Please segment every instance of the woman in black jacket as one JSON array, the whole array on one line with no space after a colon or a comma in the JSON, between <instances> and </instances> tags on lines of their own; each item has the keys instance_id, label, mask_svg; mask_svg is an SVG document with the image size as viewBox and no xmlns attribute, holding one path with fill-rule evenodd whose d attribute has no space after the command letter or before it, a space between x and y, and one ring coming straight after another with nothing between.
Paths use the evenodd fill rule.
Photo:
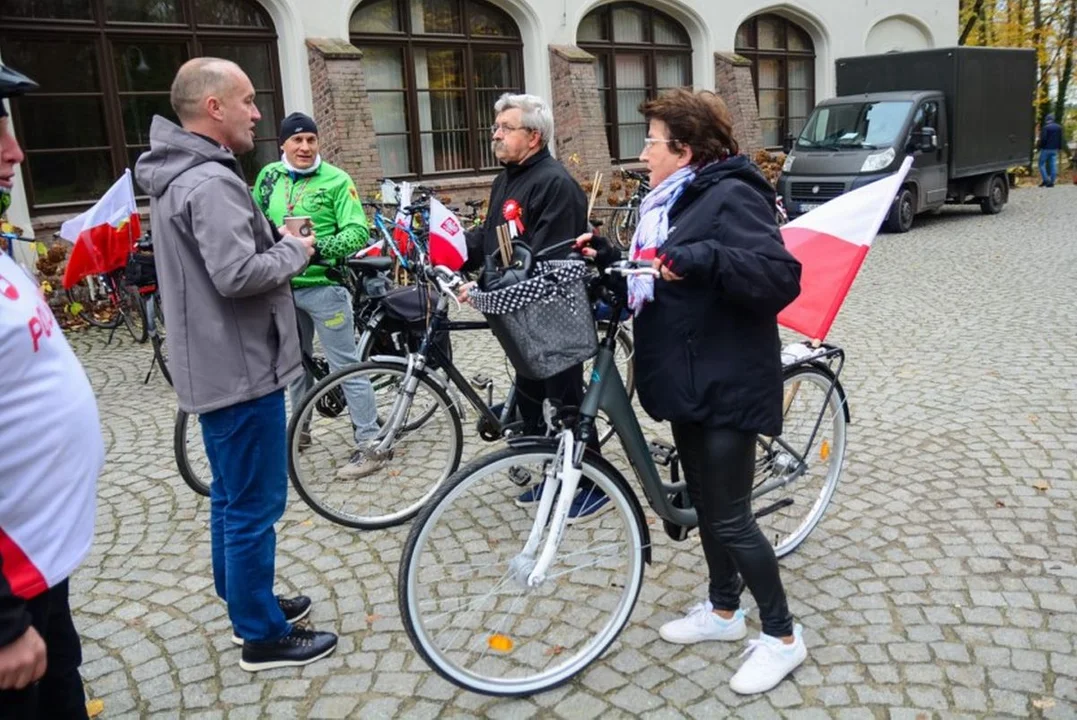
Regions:
<instances>
[{"instance_id":1,"label":"woman in black jacket","mask_svg":"<svg viewBox=\"0 0 1077 720\"><path fill-rule=\"evenodd\" d=\"M733 691L745 694L769 691L807 657L799 626L793 626L773 549L755 521L750 504L758 434L775 436L781 433L783 385L776 315L799 294L800 264L785 250L775 220L775 193L767 181L738 150L727 109L715 94L677 89L640 106L650 125L641 158L648 165L652 190L644 200L630 254L633 260L652 260L661 278L629 278L629 305L634 315L636 384L643 407L654 418L670 421L692 503L699 513L701 542L710 573L709 598L683 618L664 624L659 633L669 642L690 643L708 640L741 640L747 633L739 601L741 575L761 611L762 635L750 644L750 655L731 681Z\"/></svg>"}]
</instances>

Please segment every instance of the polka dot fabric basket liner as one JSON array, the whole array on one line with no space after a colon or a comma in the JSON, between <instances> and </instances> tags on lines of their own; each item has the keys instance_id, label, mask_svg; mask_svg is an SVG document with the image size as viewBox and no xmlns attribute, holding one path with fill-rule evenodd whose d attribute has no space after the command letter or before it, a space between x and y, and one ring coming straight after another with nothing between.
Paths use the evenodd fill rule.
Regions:
<instances>
[{"instance_id":1,"label":"polka dot fabric basket liner","mask_svg":"<svg viewBox=\"0 0 1077 720\"><path fill-rule=\"evenodd\" d=\"M563 260L537 263L533 277L509 287L489 292L474 290L469 295L473 306L486 317L494 334L517 371L525 377L541 380L551 377L589 359L597 352L597 334L587 287L587 279L593 271L583 261Z\"/></svg>"}]
</instances>

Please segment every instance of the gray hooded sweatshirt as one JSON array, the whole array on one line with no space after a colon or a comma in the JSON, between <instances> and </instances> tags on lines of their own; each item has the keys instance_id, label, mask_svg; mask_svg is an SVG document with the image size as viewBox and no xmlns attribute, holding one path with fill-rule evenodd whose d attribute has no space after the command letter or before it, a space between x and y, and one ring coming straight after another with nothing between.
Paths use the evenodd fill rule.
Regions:
<instances>
[{"instance_id":1,"label":"gray hooded sweatshirt","mask_svg":"<svg viewBox=\"0 0 1077 720\"><path fill-rule=\"evenodd\" d=\"M155 115L150 132L150 148L137 162L134 176L151 197L151 223L155 259L167 333L168 362L180 408L190 413L203 413L255 399L285 387L303 371L290 278L307 266L307 251L298 239L286 236L282 240L255 205L235 157L230 152Z\"/></svg>"}]
</instances>

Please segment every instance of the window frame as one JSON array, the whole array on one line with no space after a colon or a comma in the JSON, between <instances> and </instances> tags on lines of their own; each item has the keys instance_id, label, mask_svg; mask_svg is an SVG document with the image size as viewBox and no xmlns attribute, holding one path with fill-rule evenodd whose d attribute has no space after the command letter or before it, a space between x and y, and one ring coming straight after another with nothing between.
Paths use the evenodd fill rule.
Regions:
<instances>
[{"instance_id":1,"label":"window frame","mask_svg":"<svg viewBox=\"0 0 1077 720\"><path fill-rule=\"evenodd\" d=\"M502 92L525 92L522 34L518 25L505 10L483 0L452 0L460 11L463 34L413 33L409 0L389 0L397 5L402 30L390 33L361 33L351 31L349 17L349 41L358 48L377 47L397 49L402 52L404 71L404 87L390 90L368 90L368 94L387 92L404 93L406 128L404 133L375 133L375 138L404 135L407 139L409 173L394 174L395 179L447 178L499 172L498 166L482 166L479 144L489 138L489 129L478 122L481 112L474 77L474 56L476 51L507 52L511 86ZM423 131L420 127L420 108L415 59L416 50L455 50L463 52L464 99L467 145L465 157L468 166L462 169L425 172L423 168L422 144L424 136L451 135L458 131ZM509 18L517 30L516 37L472 35L470 8L472 4L484 5ZM362 2L353 9L352 17L362 9L366 2Z\"/></svg>"},{"instance_id":2,"label":"window frame","mask_svg":"<svg viewBox=\"0 0 1077 720\"><path fill-rule=\"evenodd\" d=\"M778 60L782 79L781 95L782 111L777 118L768 117L767 119L777 119L779 124L779 144L765 147L769 150L780 149L784 140L790 131L791 121L789 95L790 90L789 75L790 60L811 60L808 88L795 88L808 91L807 111L803 119L807 121L816 102L816 82L815 73L817 56L815 50L815 42L806 28L783 16L772 13L762 13L746 19L737 29L734 36L734 52L751 61L751 72L758 113L760 106L760 92L758 76L759 63L761 59ZM783 48L759 48L758 24L762 18L777 23ZM790 50L788 40L790 27L794 29L806 37L811 46L811 50ZM747 26L753 44L750 48L738 45L742 29Z\"/></svg>"},{"instance_id":3,"label":"window frame","mask_svg":"<svg viewBox=\"0 0 1077 720\"><path fill-rule=\"evenodd\" d=\"M107 149L113 179L132 166L128 159L129 152L146 145L128 143L123 120L123 98L140 95L160 95L162 91L121 91L114 61L114 44L128 42L148 43L182 41L188 58L198 56L204 44L263 46L267 47L274 86L271 90L275 114L282 119L284 107L277 33L271 17L258 0L235 0L254 7L262 17L267 27L204 25L196 24L195 0L175 0L185 20L184 24L107 21L105 11L105 0L87 0L93 17L88 20L4 17L4 41L58 42L66 40L90 40L100 88L96 93L50 93L47 88L41 88L33 94L49 97L100 96L107 147L49 148L25 150L27 158L20 169L29 209L33 212L63 211L91 206L96 200L70 200L58 202L39 203L30 168L32 156L68 152L100 152ZM21 136L22 120L18 102L11 105L13 128ZM276 131L270 136L256 136L255 143L276 140ZM146 195L135 195L144 200Z\"/></svg>"},{"instance_id":4,"label":"window frame","mask_svg":"<svg viewBox=\"0 0 1077 720\"><path fill-rule=\"evenodd\" d=\"M601 21L607 40L581 40L577 26L576 45L597 58L604 58L607 70L606 86L598 82L599 92L604 94L608 115L605 119L605 128L611 159L615 162L632 162L638 160L642 147L629 154L624 154L626 149L620 147L618 128L620 127L617 98L616 58L618 54L636 56L641 55L645 58L644 79L647 100L657 97L657 57L662 56L675 56L686 58L688 73L688 87L692 87L693 79L692 59L694 50L691 43L691 37L686 27L670 15L652 7L635 2L615 2L592 9L583 19L595 13L602 14ZM617 43L614 35L613 20L613 11L619 8L630 8L644 11L644 42L632 43ZM654 30L656 16L679 28L687 38L688 45L655 43Z\"/></svg>"}]
</instances>

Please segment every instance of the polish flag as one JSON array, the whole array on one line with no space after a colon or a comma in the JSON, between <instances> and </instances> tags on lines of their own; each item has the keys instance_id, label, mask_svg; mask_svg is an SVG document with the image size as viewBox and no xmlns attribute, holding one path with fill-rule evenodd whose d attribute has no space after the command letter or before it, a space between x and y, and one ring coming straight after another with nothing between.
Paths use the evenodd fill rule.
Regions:
<instances>
[{"instance_id":1,"label":"polish flag","mask_svg":"<svg viewBox=\"0 0 1077 720\"><path fill-rule=\"evenodd\" d=\"M136 242L142 236L140 220L135 200L131 173L129 168L112 186L93 207L76 217L63 223L59 235L74 245L69 255L63 278L64 288L71 288L87 276L108 272L126 265L129 256Z\"/></svg>"},{"instance_id":2,"label":"polish flag","mask_svg":"<svg viewBox=\"0 0 1077 720\"><path fill-rule=\"evenodd\" d=\"M837 197L783 226L781 231L785 247L802 263L801 294L778 315L778 323L813 339L824 340L867 254L869 247L890 210L912 163L911 155L894 174Z\"/></svg>"},{"instance_id":3,"label":"polish flag","mask_svg":"<svg viewBox=\"0 0 1077 720\"><path fill-rule=\"evenodd\" d=\"M458 218L443 204L435 198L430 199L429 240L429 254L431 262L435 265L442 265L453 271L459 270L467 259L467 250L464 230Z\"/></svg>"},{"instance_id":4,"label":"polish flag","mask_svg":"<svg viewBox=\"0 0 1077 720\"><path fill-rule=\"evenodd\" d=\"M411 223L411 217L410 213L405 212L404 208L410 206L412 201L412 185L405 180L400 186L398 194L398 211L394 220L394 228L392 236L398 248L402 254L407 254L410 249L410 237L408 230Z\"/></svg>"}]
</instances>

